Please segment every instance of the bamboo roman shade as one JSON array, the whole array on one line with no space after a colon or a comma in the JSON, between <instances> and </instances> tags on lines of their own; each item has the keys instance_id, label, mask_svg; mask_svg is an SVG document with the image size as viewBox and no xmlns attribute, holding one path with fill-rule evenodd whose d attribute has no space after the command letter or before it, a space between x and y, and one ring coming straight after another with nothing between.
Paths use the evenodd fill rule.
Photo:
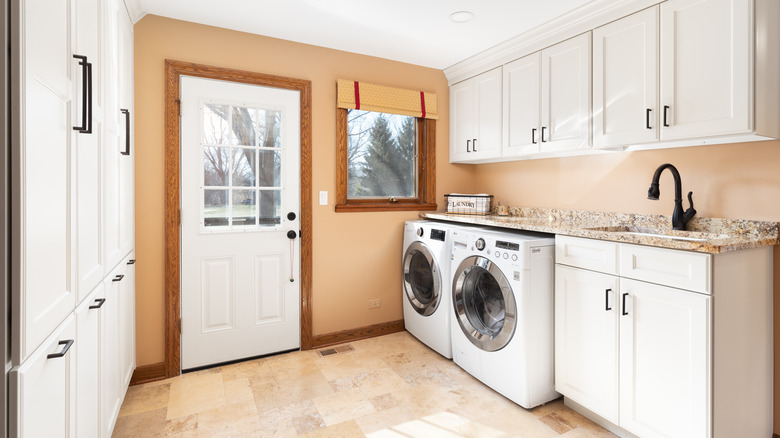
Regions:
<instances>
[{"instance_id":1,"label":"bamboo roman shade","mask_svg":"<svg viewBox=\"0 0 780 438\"><path fill-rule=\"evenodd\" d=\"M337 108L356 109L432 119L438 119L436 94L417 90L410 90L348 80L337 79Z\"/></svg>"}]
</instances>

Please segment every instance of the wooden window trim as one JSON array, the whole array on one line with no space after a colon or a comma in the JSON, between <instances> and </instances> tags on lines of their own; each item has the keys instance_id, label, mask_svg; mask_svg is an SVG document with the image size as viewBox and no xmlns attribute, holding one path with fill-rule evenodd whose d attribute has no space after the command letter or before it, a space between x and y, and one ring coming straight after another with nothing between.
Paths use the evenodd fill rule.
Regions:
<instances>
[{"instance_id":1,"label":"wooden window trim","mask_svg":"<svg viewBox=\"0 0 780 438\"><path fill-rule=\"evenodd\" d=\"M337 193L335 212L367 212L390 211L435 211L437 207L435 200L435 188L436 120L430 119L416 118L417 128L417 143L419 147L417 165L417 176L418 198L400 198L395 202L382 198L360 199L348 199L347 126L347 109L337 108Z\"/></svg>"}]
</instances>

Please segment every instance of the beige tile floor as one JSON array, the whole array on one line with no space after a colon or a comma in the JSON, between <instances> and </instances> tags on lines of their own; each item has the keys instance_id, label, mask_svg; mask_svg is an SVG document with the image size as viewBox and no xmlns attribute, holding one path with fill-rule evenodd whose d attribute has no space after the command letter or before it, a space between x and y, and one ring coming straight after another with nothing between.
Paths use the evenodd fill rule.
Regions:
<instances>
[{"instance_id":1,"label":"beige tile floor","mask_svg":"<svg viewBox=\"0 0 780 438\"><path fill-rule=\"evenodd\" d=\"M186 374L170 379L129 388L112 437L362 437L522 437L526 438L549 437L578 438L615 436L566 407L558 400L529 411L510 402L422 344L405 332L350 343L354 350L320 358L315 351L294 352Z\"/></svg>"}]
</instances>

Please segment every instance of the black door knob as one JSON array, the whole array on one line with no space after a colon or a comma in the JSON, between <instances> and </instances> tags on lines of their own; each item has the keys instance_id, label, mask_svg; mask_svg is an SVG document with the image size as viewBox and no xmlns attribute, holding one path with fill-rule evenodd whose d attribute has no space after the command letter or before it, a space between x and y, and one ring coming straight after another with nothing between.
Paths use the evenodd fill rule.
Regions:
<instances>
[{"instance_id":1,"label":"black door knob","mask_svg":"<svg viewBox=\"0 0 780 438\"><path fill-rule=\"evenodd\" d=\"M287 215L287 219L291 221L296 219L297 216L296 215L294 212L289 212Z\"/></svg>"},{"instance_id":2,"label":"black door knob","mask_svg":"<svg viewBox=\"0 0 780 438\"><path fill-rule=\"evenodd\" d=\"M295 239L297 237L297 233L295 231L291 230L287 232L287 237L290 239Z\"/></svg>"}]
</instances>

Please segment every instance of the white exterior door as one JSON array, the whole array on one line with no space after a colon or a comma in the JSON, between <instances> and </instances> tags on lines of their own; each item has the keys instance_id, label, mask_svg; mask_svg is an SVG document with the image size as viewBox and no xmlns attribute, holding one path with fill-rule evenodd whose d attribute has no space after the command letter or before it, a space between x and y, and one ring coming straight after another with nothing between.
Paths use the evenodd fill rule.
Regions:
<instances>
[{"instance_id":1,"label":"white exterior door","mask_svg":"<svg viewBox=\"0 0 780 438\"><path fill-rule=\"evenodd\" d=\"M182 259L181 264L182 338L182 370L297 348L300 344L299 212L300 172L299 92L287 90L184 76L181 83L181 206Z\"/></svg>"},{"instance_id":2,"label":"white exterior door","mask_svg":"<svg viewBox=\"0 0 780 438\"><path fill-rule=\"evenodd\" d=\"M601 273L558 265L556 269L555 306L555 390L606 419L617 424L618 420L618 324L617 317L619 310L618 295L619 277Z\"/></svg>"},{"instance_id":3,"label":"white exterior door","mask_svg":"<svg viewBox=\"0 0 780 438\"><path fill-rule=\"evenodd\" d=\"M659 11L658 7L652 7L601 27L593 30L593 123L594 147L601 148L658 141L658 27Z\"/></svg>"},{"instance_id":4,"label":"white exterior door","mask_svg":"<svg viewBox=\"0 0 780 438\"><path fill-rule=\"evenodd\" d=\"M750 132L752 124L750 118L752 69L750 28L751 16L751 2L740 0L670 0L660 5L661 62L661 121L666 121L661 131L661 140L666 140Z\"/></svg>"},{"instance_id":5,"label":"white exterior door","mask_svg":"<svg viewBox=\"0 0 780 438\"><path fill-rule=\"evenodd\" d=\"M711 366L710 333L710 296L622 278L620 282L621 301L626 301L620 317L620 426L641 437L691 438L711 436L710 399Z\"/></svg>"}]
</instances>

